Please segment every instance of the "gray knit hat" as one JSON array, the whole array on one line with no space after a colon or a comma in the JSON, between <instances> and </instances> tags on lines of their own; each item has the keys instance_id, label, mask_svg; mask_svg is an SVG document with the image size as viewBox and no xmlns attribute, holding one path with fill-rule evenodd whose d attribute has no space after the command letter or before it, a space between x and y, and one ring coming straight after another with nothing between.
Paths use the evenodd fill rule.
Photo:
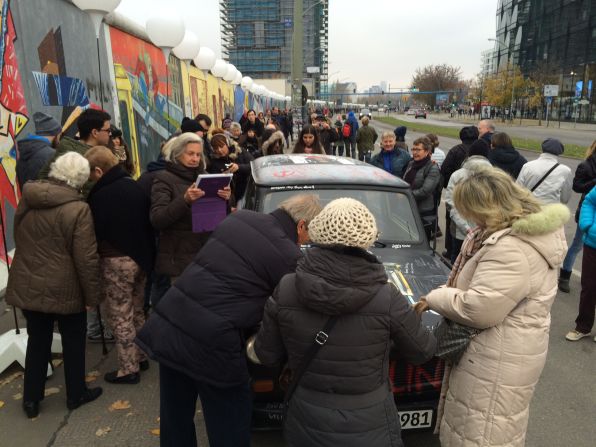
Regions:
<instances>
[{"instance_id":1,"label":"gray knit hat","mask_svg":"<svg viewBox=\"0 0 596 447\"><path fill-rule=\"evenodd\" d=\"M562 143L558 140L553 138L549 138L544 140L542 144L542 151L545 153L549 153L557 156L562 154L564 151L564 147Z\"/></svg>"},{"instance_id":2,"label":"gray knit hat","mask_svg":"<svg viewBox=\"0 0 596 447\"><path fill-rule=\"evenodd\" d=\"M35 130L36 135L45 136L54 136L59 134L62 130L62 128L58 121L51 116L46 114L42 112L35 112L33 115Z\"/></svg>"},{"instance_id":3,"label":"gray knit hat","mask_svg":"<svg viewBox=\"0 0 596 447\"><path fill-rule=\"evenodd\" d=\"M326 245L340 245L368 249L374 242L377 238L377 228L375 218L365 205L355 199L349 198L341 198L332 201L326 205L323 209L309 224L309 235L312 242L317 244Z\"/></svg>"}]
</instances>

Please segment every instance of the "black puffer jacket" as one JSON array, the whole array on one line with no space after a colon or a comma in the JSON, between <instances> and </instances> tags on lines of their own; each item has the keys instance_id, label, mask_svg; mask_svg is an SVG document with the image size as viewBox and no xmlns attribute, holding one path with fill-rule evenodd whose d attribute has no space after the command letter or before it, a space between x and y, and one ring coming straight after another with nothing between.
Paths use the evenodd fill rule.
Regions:
<instances>
[{"instance_id":1,"label":"black puffer jacket","mask_svg":"<svg viewBox=\"0 0 596 447\"><path fill-rule=\"evenodd\" d=\"M158 273L173 277L179 276L204 244L210 233L193 233L192 228L191 206L184 201L184 194L191 184L203 170L186 168L182 165L166 162L166 169L157 173L152 186L150 219L154 228L159 231L159 245L155 265L155 269Z\"/></svg>"},{"instance_id":2,"label":"black puffer jacket","mask_svg":"<svg viewBox=\"0 0 596 447\"><path fill-rule=\"evenodd\" d=\"M137 342L152 358L197 380L219 387L229 387L248 382L248 373L244 349L244 331L253 328L261 321L265 303L282 277L295 270L297 260L301 255L297 245L296 225L288 214L281 210L277 210L270 214L263 214L241 209L229 215L220 223L198 255L160 301L150 318L138 336Z\"/></svg>"},{"instance_id":3,"label":"black puffer jacket","mask_svg":"<svg viewBox=\"0 0 596 447\"><path fill-rule=\"evenodd\" d=\"M290 446L402 446L398 420L389 383L389 354L392 344L402 358L414 363L423 363L433 356L436 345L434 337L425 329L407 301L393 285L388 284L383 265L372 255L362 250L349 248L334 249L315 247L306 252L295 273L285 276L267 303L262 327L255 341L255 353L263 364L273 366L283 363L287 356L290 369L296 370L318 331L322 329L330 316L338 316L338 321L330 333L328 341L312 361L303 376L291 402L285 426L285 437Z\"/></svg>"},{"instance_id":4,"label":"black puffer jacket","mask_svg":"<svg viewBox=\"0 0 596 447\"><path fill-rule=\"evenodd\" d=\"M29 135L28 137L17 142L18 157L16 167L17 179L22 192L24 184L28 181L37 179L40 171L53 156L55 151L50 145L49 140L43 136Z\"/></svg>"},{"instance_id":5,"label":"black puffer jacket","mask_svg":"<svg viewBox=\"0 0 596 447\"><path fill-rule=\"evenodd\" d=\"M578 221L579 215L585 196L596 184L596 152L584 161L580 163L576 169L575 175L573 181L573 190L578 193L582 194L578 206L575 216L576 223Z\"/></svg>"},{"instance_id":6,"label":"black puffer jacket","mask_svg":"<svg viewBox=\"0 0 596 447\"><path fill-rule=\"evenodd\" d=\"M527 161L517 150L512 147L496 147L491 150L489 154L489 160L493 166L499 168L508 173L516 180L523 166Z\"/></svg>"}]
</instances>

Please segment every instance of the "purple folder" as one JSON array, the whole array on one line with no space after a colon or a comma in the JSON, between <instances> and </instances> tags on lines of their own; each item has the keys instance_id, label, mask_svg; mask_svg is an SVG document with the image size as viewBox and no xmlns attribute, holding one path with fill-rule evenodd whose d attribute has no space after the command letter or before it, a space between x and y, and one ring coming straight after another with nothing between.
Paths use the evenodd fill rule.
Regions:
<instances>
[{"instance_id":1,"label":"purple folder","mask_svg":"<svg viewBox=\"0 0 596 447\"><path fill-rule=\"evenodd\" d=\"M213 231L216 227L227 215L227 202L217 195L217 191L222 189L229 185L233 174L200 174L197 180L197 186L205 192L205 196L196 201L192 205L192 218L193 232L198 233Z\"/></svg>"}]
</instances>

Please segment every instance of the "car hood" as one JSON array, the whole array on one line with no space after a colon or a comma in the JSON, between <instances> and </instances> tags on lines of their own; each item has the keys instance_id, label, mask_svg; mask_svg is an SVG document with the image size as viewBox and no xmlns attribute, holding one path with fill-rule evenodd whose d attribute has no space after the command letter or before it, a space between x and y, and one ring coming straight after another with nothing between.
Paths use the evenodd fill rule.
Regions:
<instances>
[{"instance_id":1,"label":"car hood","mask_svg":"<svg viewBox=\"0 0 596 447\"><path fill-rule=\"evenodd\" d=\"M438 255L427 249L411 247L396 244L391 247L371 249L383 264L389 281L395 285L411 304L418 302L421 297L433 290L446 284L450 270ZM422 320L427 327L434 328L440 319L440 315L431 311L423 314Z\"/></svg>"}]
</instances>

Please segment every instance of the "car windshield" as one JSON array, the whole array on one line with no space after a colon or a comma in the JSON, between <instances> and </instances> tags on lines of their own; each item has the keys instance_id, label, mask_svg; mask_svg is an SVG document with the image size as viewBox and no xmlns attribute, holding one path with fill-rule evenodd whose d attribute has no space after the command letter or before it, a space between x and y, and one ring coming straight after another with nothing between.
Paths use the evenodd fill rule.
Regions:
<instances>
[{"instance_id":1,"label":"car windshield","mask_svg":"<svg viewBox=\"0 0 596 447\"><path fill-rule=\"evenodd\" d=\"M379 241L385 243L413 243L420 242L420 235L410 202L406 194L393 191L375 190L343 189L318 189L313 192L318 195L323 206L336 198L351 197L365 204L375 217L379 233ZM260 202L260 211L268 213L276 209L281 202L294 195L300 193L294 190L284 190L278 191L267 190Z\"/></svg>"}]
</instances>

